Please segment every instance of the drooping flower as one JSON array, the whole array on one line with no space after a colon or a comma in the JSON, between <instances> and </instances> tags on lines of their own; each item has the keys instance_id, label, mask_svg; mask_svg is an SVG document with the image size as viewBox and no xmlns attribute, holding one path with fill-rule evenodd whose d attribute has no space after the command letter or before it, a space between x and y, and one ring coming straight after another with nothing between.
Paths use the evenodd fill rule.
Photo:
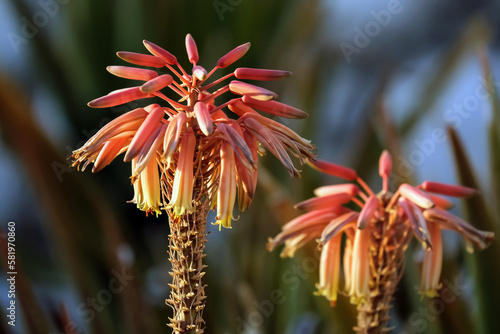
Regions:
<instances>
[{"instance_id":1,"label":"drooping flower","mask_svg":"<svg viewBox=\"0 0 500 334\"><path fill-rule=\"evenodd\" d=\"M166 301L174 307L174 315L169 322L175 333L203 332L204 285L202 281L206 218L209 208L217 210L216 225L230 228L236 199L241 213L252 203L257 182L258 155L263 153L265 147L282 162L292 176L300 175L289 155L297 157L301 163L314 156L314 146L287 127L262 115L258 112L286 118L306 118L307 113L275 100L278 94L241 80L267 81L280 79L291 75L289 71L248 68L240 68L209 83L217 70L230 66L244 55L250 47L250 42L240 45L219 59L216 66L209 71L199 65L198 49L192 36L188 34L185 41L188 58L193 68L187 72L171 53L149 41L142 41L151 55L132 52L117 52L118 57L131 64L147 67L111 66L106 68L112 75L140 82L135 87L120 89L89 102L89 107L106 108L146 98L160 98L166 105L152 104L126 113L107 124L72 155L73 166L82 166L82 170L94 162L93 173L100 170L124 152L124 161L132 164L131 180L134 190L133 202L141 210L158 215L166 209L171 232L169 258L172 264L171 298ZM151 68L165 68L172 74L160 74ZM223 94L233 94L232 98L224 99ZM225 85L221 83L233 77L236 78Z\"/></svg>"},{"instance_id":2,"label":"drooping flower","mask_svg":"<svg viewBox=\"0 0 500 334\"><path fill-rule=\"evenodd\" d=\"M421 244L425 251L422 274L420 294L432 297L436 296L440 286L439 280L442 263L442 249L441 230L453 230L461 234L465 239L468 251L473 251L472 244L482 251L494 239L494 233L478 230L463 220L445 211L452 207L452 203L439 195L462 197L478 194L475 189L427 181L416 187L403 183L393 195L388 189L388 181L392 167L392 161L388 151L383 151L379 164L379 172L383 182L383 190L376 195L357 174L354 170L321 160L310 160L310 165L319 171L351 181L356 181L360 187L352 183L320 187L314 191L316 197L297 204L297 208L308 212L299 216L283 226L281 233L269 240L268 249L272 250L281 243L286 244L281 256L293 256L296 250L311 240L317 239L321 248L320 271L320 280L317 294L325 296L334 306L340 289L339 284L341 272L341 251L340 242L345 234L343 262L344 287L342 291L350 296L351 302L358 305L358 326L356 330L364 332L370 328L384 328L387 322L390 301L401 274L401 266L404 260L404 253L413 235ZM358 211L343 206L349 202L359 207Z\"/></svg>"}]
</instances>

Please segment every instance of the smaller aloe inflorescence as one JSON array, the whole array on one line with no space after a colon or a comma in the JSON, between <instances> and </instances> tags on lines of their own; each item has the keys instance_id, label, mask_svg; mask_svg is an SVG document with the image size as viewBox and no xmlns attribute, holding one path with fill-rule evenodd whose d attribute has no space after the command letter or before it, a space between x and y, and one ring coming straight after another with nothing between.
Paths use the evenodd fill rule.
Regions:
<instances>
[{"instance_id":1,"label":"smaller aloe inflorescence","mask_svg":"<svg viewBox=\"0 0 500 334\"><path fill-rule=\"evenodd\" d=\"M274 100L278 95L266 89L240 81L245 80L267 81L280 79L291 75L289 71L249 68L240 68L207 84L217 70L230 66L248 51L250 43L240 45L219 59L216 66L208 72L199 63L198 47L190 34L186 35L186 50L192 69L189 73L179 64L176 57L164 49L148 41L142 42L151 55L128 52L117 52L120 58L130 63L151 68L167 68L173 74L159 74L155 70L122 66L110 66L106 69L116 76L144 82L137 86L114 91L89 103L90 108L107 108L137 100L156 97L166 102L168 107L153 104L130 111L108 123L81 148L73 152L74 166L94 164L92 171L96 173L124 152L124 162L131 162L134 197L132 201L143 211L157 215L166 210L170 219L170 258L173 278L171 298L166 301L175 309L170 325L178 333L203 333L204 286L202 282L206 219L209 209L217 209L216 224L230 229L236 197L241 212L246 210L252 201L257 183L258 155L264 153L263 146L279 159L293 177L300 174L292 162L290 155L297 157L301 163L314 156L314 147L310 142L278 122L260 115L256 110L276 116L296 119L308 117L305 112ZM230 92L236 97L220 102L224 94ZM179 98L175 101L161 90L168 90ZM232 77L240 80L233 80L219 88L213 88ZM226 108L238 117L228 117Z\"/></svg>"},{"instance_id":2,"label":"smaller aloe inflorescence","mask_svg":"<svg viewBox=\"0 0 500 334\"><path fill-rule=\"evenodd\" d=\"M351 181L356 181L358 185L352 183L319 187L314 192L316 197L297 204L296 208L308 211L284 225L281 233L269 241L268 249L272 250L282 242L286 246L280 255L292 257L297 249L316 238L321 248L320 271L320 280L317 294L325 296L334 307L339 290L339 278L341 271L341 248L342 236L346 235L343 253L343 266L344 286L343 290L358 307L358 325L354 330L365 333L376 333L386 329L391 299L402 274L401 270L404 259L404 253L412 237L416 237L425 250L420 291L423 296L436 297L441 286L439 281L442 262L442 250L441 229L453 230L461 234L465 239L468 251L473 252L473 245L482 250L494 239L494 233L478 230L463 220L447 212L453 205L449 200L436 194L458 197L465 197L477 194L476 189L427 181L416 187L403 183L393 195L388 189L388 182L392 167L392 161L388 152L384 151L380 157L379 172L383 182L383 190L376 195L357 174L354 170L321 160L311 160L310 165L319 171ZM352 203L361 209L351 210L343 205Z\"/></svg>"}]
</instances>

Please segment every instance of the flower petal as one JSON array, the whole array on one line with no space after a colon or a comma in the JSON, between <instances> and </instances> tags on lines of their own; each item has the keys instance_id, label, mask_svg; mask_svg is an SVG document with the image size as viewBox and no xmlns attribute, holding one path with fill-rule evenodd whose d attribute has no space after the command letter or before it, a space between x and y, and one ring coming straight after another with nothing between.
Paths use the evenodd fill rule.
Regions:
<instances>
[{"instance_id":1,"label":"flower petal","mask_svg":"<svg viewBox=\"0 0 500 334\"><path fill-rule=\"evenodd\" d=\"M162 124L153 132L145 143L142 149L137 158L136 170L132 172L132 178L136 177L140 173L142 172L152 158L158 154L158 150L163 140L164 135L169 124Z\"/></svg>"},{"instance_id":2,"label":"flower petal","mask_svg":"<svg viewBox=\"0 0 500 334\"><path fill-rule=\"evenodd\" d=\"M414 203L422 208L429 209L435 206L435 205L426 193L408 184L403 184L399 187L399 191L401 195Z\"/></svg>"},{"instance_id":3,"label":"flower petal","mask_svg":"<svg viewBox=\"0 0 500 334\"><path fill-rule=\"evenodd\" d=\"M475 195L479 193L479 191L475 189L467 187L462 186L452 185L441 183L428 181L422 182L422 189L429 192L456 197L467 197Z\"/></svg>"},{"instance_id":4,"label":"flower petal","mask_svg":"<svg viewBox=\"0 0 500 334\"><path fill-rule=\"evenodd\" d=\"M385 149L381 155L379 162L379 175L383 178L387 178L390 176L392 169L392 159L388 151L386 150Z\"/></svg>"},{"instance_id":5,"label":"flower petal","mask_svg":"<svg viewBox=\"0 0 500 334\"><path fill-rule=\"evenodd\" d=\"M117 52L117 56L125 61L133 64L142 66L160 68L165 66L165 60L161 58L154 56L139 53L123 51L119 51L121 52Z\"/></svg>"},{"instance_id":6,"label":"flower petal","mask_svg":"<svg viewBox=\"0 0 500 334\"><path fill-rule=\"evenodd\" d=\"M161 107L157 107L148 115L143 123L140 127L132 140L126 153L124 159L125 162L130 161L138 155L142 150L144 145L150 136L158 127L164 115L164 111Z\"/></svg>"},{"instance_id":7,"label":"flower petal","mask_svg":"<svg viewBox=\"0 0 500 334\"><path fill-rule=\"evenodd\" d=\"M398 200L398 204L402 207L405 212L415 236L418 240L424 244L424 249L432 248L432 245L427 227L427 224L419 208L412 202L401 196Z\"/></svg>"},{"instance_id":8,"label":"flower petal","mask_svg":"<svg viewBox=\"0 0 500 334\"><path fill-rule=\"evenodd\" d=\"M106 108L111 107L130 102L136 100L144 98L150 97L150 95L141 91L139 86L118 90L96 99L89 102L87 106L94 108Z\"/></svg>"},{"instance_id":9,"label":"flower petal","mask_svg":"<svg viewBox=\"0 0 500 334\"><path fill-rule=\"evenodd\" d=\"M191 34L187 34L185 40L186 48L189 60L191 63L196 64L199 60L198 50L195 42Z\"/></svg>"},{"instance_id":10,"label":"flower petal","mask_svg":"<svg viewBox=\"0 0 500 334\"><path fill-rule=\"evenodd\" d=\"M143 93L153 93L162 89L168 86L172 83L173 79L171 75L167 74L166 74L159 76L148 81L141 86L140 89Z\"/></svg>"},{"instance_id":11,"label":"flower petal","mask_svg":"<svg viewBox=\"0 0 500 334\"><path fill-rule=\"evenodd\" d=\"M199 101L194 105L194 109L195 115L201 130L205 136L208 136L212 134L213 130L213 126L211 116L207 107L205 103Z\"/></svg>"},{"instance_id":12,"label":"flower petal","mask_svg":"<svg viewBox=\"0 0 500 334\"><path fill-rule=\"evenodd\" d=\"M439 282L442 265L442 245L441 232L439 226L436 224L429 224L430 239L433 246L432 249L426 249L422 269L422 276L420 290L420 294L430 297L435 297L439 296L438 291L442 285Z\"/></svg>"},{"instance_id":13,"label":"flower petal","mask_svg":"<svg viewBox=\"0 0 500 334\"><path fill-rule=\"evenodd\" d=\"M218 224L227 228L231 228L231 222L233 209L236 196L236 172L234 152L232 147L228 142L223 142L220 149L221 159L221 168L219 185L217 195L217 222L214 224Z\"/></svg>"},{"instance_id":14,"label":"flower petal","mask_svg":"<svg viewBox=\"0 0 500 334\"><path fill-rule=\"evenodd\" d=\"M204 81L206 79L207 75L207 71L202 67L198 65L196 65L195 67L194 65L192 72L194 77L200 81Z\"/></svg>"},{"instance_id":15,"label":"flower petal","mask_svg":"<svg viewBox=\"0 0 500 334\"><path fill-rule=\"evenodd\" d=\"M309 165L315 169L321 172L348 180L352 181L357 179L357 173L353 169L342 166L322 160L318 159L310 159L308 162Z\"/></svg>"},{"instance_id":16,"label":"flower petal","mask_svg":"<svg viewBox=\"0 0 500 334\"><path fill-rule=\"evenodd\" d=\"M363 229L368 226L368 225L374 217L377 211L380 207L380 200L377 196L373 195L371 195L366 202L361 211L358 218L357 225L358 229Z\"/></svg>"},{"instance_id":17,"label":"flower petal","mask_svg":"<svg viewBox=\"0 0 500 334\"><path fill-rule=\"evenodd\" d=\"M233 101L228 106L229 109L236 114L241 117L248 113L261 116L256 112L256 111L249 107L243 104L243 103L239 97L238 99L231 100Z\"/></svg>"},{"instance_id":18,"label":"flower petal","mask_svg":"<svg viewBox=\"0 0 500 334\"><path fill-rule=\"evenodd\" d=\"M140 68L131 67L125 66L106 66L107 71L116 76L121 77L126 79L146 81L150 80L158 76L158 74L156 71Z\"/></svg>"},{"instance_id":19,"label":"flower petal","mask_svg":"<svg viewBox=\"0 0 500 334\"><path fill-rule=\"evenodd\" d=\"M193 168L194 154L196 147L196 138L192 129L188 128L187 132L183 136L180 143L178 163L176 168L172 190L172 196L168 205L167 208L172 208L176 216L177 215L182 215L186 212L191 213L194 209L192 201L193 191Z\"/></svg>"},{"instance_id":20,"label":"flower petal","mask_svg":"<svg viewBox=\"0 0 500 334\"><path fill-rule=\"evenodd\" d=\"M143 39L143 43L147 50L157 57L163 58L169 65L173 65L177 64L177 60L176 57L164 49L153 43Z\"/></svg>"},{"instance_id":21,"label":"flower petal","mask_svg":"<svg viewBox=\"0 0 500 334\"><path fill-rule=\"evenodd\" d=\"M325 296L331 303L331 306L335 306L337 298L337 294L339 285L340 265L341 245L341 233L327 242L322 248L320 262L320 281L317 285L318 292L314 294Z\"/></svg>"},{"instance_id":22,"label":"flower petal","mask_svg":"<svg viewBox=\"0 0 500 334\"><path fill-rule=\"evenodd\" d=\"M243 103L249 107L277 116L282 117L294 119L300 119L308 117L308 114L301 110L279 102L275 101L262 101L254 99L247 95L244 95L242 99Z\"/></svg>"},{"instance_id":23,"label":"flower petal","mask_svg":"<svg viewBox=\"0 0 500 334\"><path fill-rule=\"evenodd\" d=\"M175 151L179 140L180 136L185 124L188 122L188 118L184 112L181 112L171 118L164 138L163 147L163 158L168 161Z\"/></svg>"},{"instance_id":24,"label":"flower petal","mask_svg":"<svg viewBox=\"0 0 500 334\"><path fill-rule=\"evenodd\" d=\"M456 231L463 235L466 240L472 242L479 250L485 249L494 239L494 233L485 231L479 230L460 218L453 215L448 212L438 208L424 210L423 214L426 219L440 224L444 229L451 229ZM473 251L472 249L468 248L469 253Z\"/></svg>"},{"instance_id":25,"label":"flower petal","mask_svg":"<svg viewBox=\"0 0 500 334\"><path fill-rule=\"evenodd\" d=\"M92 170L93 173L98 172L106 166L110 164L113 159L122 151L131 138L130 136L123 136L106 142L101 150L94 163Z\"/></svg>"},{"instance_id":26,"label":"flower petal","mask_svg":"<svg viewBox=\"0 0 500 334\"><path fill-rule=\"evenodd\" d=\"M353 196L348 193L341 192L335 194L318 197L311 198L295 205L295 208L300 210L307 211L317 210L339 205L346 204L352 200Z\"/></svg>"},{"instance_id":27,"label":"flower petal","mask_svg":"<svg viewBox=\"0 0 500 334\"><path fill-rule=\"evenodd\" d=\"M350 225L354 226L353 222L358 219L360 213L356 212L348 212L332 220L324 229L321 236L320 243L324 245L326 243L332 238L338 236L340 232L346 228Z\"/></svg>"},{"instance_id":28,"label":"flower petal","mask_svg":"<svg viewBox=\"0 0 500 334\"><path fill-rule=\"evenodd\" d=\"M235 77L239 79L246 80L244 79L250 80L269 81L282 79L282 78L290 76L293 73L289 71L277 70L262 69L252 68L239 68L234 71Z\"/></svg>"},{"instance_id":29,"label":"flower petal","mask_svg":"<svg viewBox=\"0 0 500 334\"><path fill-rule=\"evenodd\" d=\"M323 186L315 189L314 192L315 195L320 197L323 196L331 195L335 194L344 193L348 194L354 197L358 195L360 190L359 189L355 184L342 184L340 185L335 185Z\"/></svg>"},{"instance_id":30,"label":"flower petal","mask_svg":"<svg viewBox=\"0 0 500 334\"><path fill-rule=\"evenodd\" d=\"M246 53L249 49L252 43L248 42L246 43L241 45L235 48L223 56L218 60L217 65L220 68L224 68L231 65L245 55Z\"/></svg>"},{"instance_id":31,"label":"flower petal","mask_svg":"<svg viewBox=\"0 0 500 334\"><path fill-rule=\"evenodd\" d=\"M355 234L352 255L351 274L350 272L351 284L349 294L351 297L351 303L358 304L362 303L369 296L369 283L370 277L369 262L369 251L371 235L372 231L368 228L364 229L357 229Z\"/></svg>"},{"instance_id":32,"label":"flower petal","mask_svg":"<svg viewBox=\"0 0 500 334\"><path fill-rule=\"evenodd\" d=\"M240 95L248 96L256 100L265 101L271 100L277 98L278 96L277 94L264 88L253 85L243 82L236 80L232 80L229 85L229 88L232 93Z\"/></svg>"}]
</instances>

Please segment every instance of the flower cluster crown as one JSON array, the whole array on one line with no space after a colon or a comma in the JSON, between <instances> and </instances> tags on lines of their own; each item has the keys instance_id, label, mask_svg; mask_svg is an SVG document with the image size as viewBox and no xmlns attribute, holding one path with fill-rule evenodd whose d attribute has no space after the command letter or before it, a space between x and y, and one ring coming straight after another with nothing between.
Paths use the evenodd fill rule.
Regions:
<instances>
[{"instance_id":1,"label":"flower cluster crown","mask_svg":"<svg viewBox=\"0 0 500 334\"><path fill-rule=\"evenodd\" d=\"M453 207L452 203L441 195L464 197L478 194L475 189L459 186L427 181L416 187L403 183L393 195L388 189L388 181L392 167L392 160L389 152L383 151L379 163L379 173L383 181L383 190L376 195L352 169L321 160L311 160L310 165L319 171L351 181L356 181L358 185L353 183L325 186L315 189L315 197L297 204L296 208L307 211L283 226L281 233L269 241L268 247L270 251L280 244L286 244L281 256L293 256L297 249L316 238L321 248L320 281L317 286L319 294L324 296L335 306L339 289L342 236L346 235L343 253L344 292L351 297L351 302L366 310L370 309L371 314L388 309L392 294L400 277L400 270L409 241L414 237L421 243L425 251L420 290L420 294L434 297L441 286L439 281L442 263L442 251L441 230L453 230L459 233L465 238L467 250L472 252L473 245L482 250L494 239L494 233L478 230L462 219L451 214L447 210ZM344 205L348 203L358 206L360 210L353 210ZM383 317L371 321L383 321ZM379 305L372 304L376 301Z\"/></svg>"},{"instance_id":2,"label":"flower cluster crown","mask_svg":"<svg viewBox=\"0 0 500 334\"><path fill-rule=\"evenodd\" d=\"M254 195L257 179L258 155L264 152L261 145L274 154L294 177L300 172L294 167L290 155L295 155L302 163L313 156L314 145L287 127L276 121L261 115L257 110L271 115L288 118L304 118L308 115L301 110L276 101L276 93L240 80L270 81L290 76L289 71L249 68L240 68L210 83L208 81L218 69L226 68L242 57L249 49L250 43L240 45L219 59L216 66L209 71L199 65L198 49L190 33L186 37L187 54L193 69L189 73L179 64L176 57L154 43L144 40L144 45L151 55L129 52L117 52L118 57L131 64L148 67L108 66L107 70L113 75L141 82L138 86L117 90L88 103L92 108L107 108L141 99L157 97L166 102L168 106L153 104L127 112L107 124L79 149L73 152L73 166L82 166L82 171L90 163L94 163L92 171L96 173L124 152L124 162L131 162L132 168L131 178L135 194L133 200L141 210L158 214L164 209L171 209L176 216L193 212L201 202L208 202L217 209L217 224L230 228L234 203L237 197L240 211L244 211L250 204ZM218 97L228 92L234 94L233 99L225 100ZM159 74L155 69L165 68L172 74ZM227 84L215 89L221 82L234 78ZM165 91L178 95L178 99L170 98ZM226 107L236 115L228 116Z\"/></svg>"}]
</instances>

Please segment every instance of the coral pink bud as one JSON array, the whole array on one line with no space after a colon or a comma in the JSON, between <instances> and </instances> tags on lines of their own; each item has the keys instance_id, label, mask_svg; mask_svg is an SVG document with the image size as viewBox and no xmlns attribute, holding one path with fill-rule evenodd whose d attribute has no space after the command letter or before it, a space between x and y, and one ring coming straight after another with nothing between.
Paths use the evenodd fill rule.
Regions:
<instances>
[{"instance_id":1,"label":"coral pink bud","mask_svg":"<svg viewBox=\"0 0 500 334\"><path fill-rule=\"evenodd\" d=\"M207 73L207 71L202 67L197 65L193 67L193 76L197 78L198 80L203 81L206 79Z\"/></svg>"},{"instance_id":2,"label":"coral pink bud","mask_svg":"<svg viewBox=\"0 0 500 334\"><path fill-rule=\"evenodd\" d=\"M263 88L243 82L235 80L230 82L229 87L230 91L233 93L246 96L249 96L255 100L266 101L277 98L277 94L273 92Z\"/></svg>"},{"instance_id":3,"label":"coral pink bud","mask_svg":"<svg viewBox=\"0 0 500 334\"><path fill-rule=\"evenodd\" d=\"M111 107L125 103L135 100L144 98L149 97L149 94L142 92L139 87L133 87L124 89L112 92L109 94L91 101L88 104L89 107L96 108L104 108Z\"/></svg>"},{"instance_id":4,"label":"coral pink bud","mask_svg":"<svg viewBox=\"0 0 500 334\"><path fill-rule=\"evenodd\" d=\"M427 209L434 207L435 205L426 193L408 184L402 184L399 189L400 194L404 197L406 198L420 207Z\"/></svg>"},{"instance_id":5,"label":"coral pink bud","mask_svg":"<svg viewBox=\"0 0 500 334\"><path fill-rule=\"evenodd\" d=\"M368 225L375 214L380 205L380 201L379 198L374 195L373 195L368 198L368 199L362 209L358 218L357 225L358 229L363 229Z\"/></svg>"},{"instance_id":6,"label":"coral pink bud","mask_svg":"<svg viewBox=\"0 0 500 334\"><path fill-rule=\"evenodd\" d=\"M259 114L256 111L251 108L244 105L240 98L236 99L234 99L228 106L229 109L240 117L247 113L255 114Z\"/></svg>"},{"instance_id":7,"label":"coral pink bud","mask_svg":"<svg viewBox=\"0 0 500 334\"><path fill-rule=\"evenodd\" d=\"M235 48L222 57L218 60L217 65L220 68L224 68L232 64L238 60L245 55L245 54L249 49L251 44L252 43L248 42L246 43L241 45Z\"/></svg>"},{"instance_id":8,"label":"coral pink bud","mask_svg":"<svg viewBox=\"0 0 500 334\"><path fill-rule=\"evenodd\" d=\"M158 76L157 72L152 70L131 67L125 66L107 66L107 70L113 75L127 79L147 81L152 79Z\"/></svg>"},{"instance_id":9,"label":"coral pink bud","mask_svg":"<svg viewBox=\"0 0 500 334\"><path fill-rule=\"evenodd\" d=\"M289 71L277 70L261 69L253 68L237 68L234 73L236 78L244 80L252 80L267 81L278 80L289 76L293 73Z\"/></svg>"},{"instance_id":10,"label":"coral pink bud","mask_svg":"<svg viewBox=\"0 0 500 334\"><path fill-rule=\"evenodd\" d=\"M356 196L359 192L359 188L354 184L344 184L340 185L333 185L325 186L317 188L313 191L316 196L324 196L336 194L341 193L346 193L352 196Z\"/></svg>"},{"instance_id":11,"label":"coral pink bud","mask_svg":"<svg viewBox=\"0 0 500 334\"><path fill-rule=\"evenodd\" d=\"M344 204L350 202L353 196L348 193L339 193L320 197L316 197L306 200L295 205L295 208L306 211L317 210Z\"/></svg>"},{"instance_id":12,"label":"coral pink bud","mask_svg":"<svg viewBox=\"0 0 500 334\"><path fill-rule=\"evenodd\" d=\"M452 202L445 198L440 196L428 193L427 196L435 203L437 207L444 208L442 209L448 210L454 207L454 205Z\"/></svg>"},{"instance_id":13,"label":"coral pink bud","mask_svg":"<svg viewBox=\"0 0 500 334\"><path fill-rule=\"evenodd\" d=\"M314 210L301 215L293 219L283 226L282 229L284 231L297 231L312 225L324 225L329 222L336 218L340 215L344 214L347 209L339 205L340 206L331 206L325 209L318 210Z\"/></svg>"},{"instance_id":14,"label":"coral pink bud","mask_svg":"<svg viewBox=\"0 0 500 334\"><path fill-rule=\"evenodd\" d=\"M390 176L392 168L392 160L391 156L387 150L384 150L382 154L381 155L379 162L379 175L383 178L387 178Z\"/></svg>"},{"instance_id":15,"label":"coral pink bud","mask_svg":"<svg viewBox=\"0 0 500 334\"><path fill-rule=\"evenodd\" d=\"M357 173L352 169L332 163L323 160L315 159L310 159L308 162L309 165L315 169L321 172L338 177L351 181L357 179Z\"/></svg>"},{"instance_id":16,"label":"coral pink bud","mask_svg":"<svg viewBox=\"0 0 500 334\"><path fill-rule=\"evenodd\" d=\"M168 86L172 83L173 79L171 75L167 74L165 74L150 80L142 85L140 88L142 92L147 93L153 93L162 89Z\"/></svg>"},{"instance_id":17,"label":"coral pink bud","mask_svg":"<svg viewBox=\"0 0 500 334\"><path fill-rule=\"evenodd\" d=\"M196 118L200 127L201 131L207 136L211 135L213 131L212 121L211 116L207 107L203 102L198 101L194 106L194 110Z\"/></svg>"},{"instance_id":18,"label":"coral pink bud","mask_svg":"<svg viewBox=\"0 0 500 334\"><path fill-rule=\"evenodd\" d=\"M165 64L165 60L161 58L149 55L142 54L133 52L121 51L117 52L117 56L127 62L138 65L142 66L151 67L162 68Z\"/></svg>"},{"instance_id":19,"label":"coral pink bud","mask_svg":"<svg viewBox=\"0 0 500 334\"><path fill-rule=\"evenodd\" d=\"M242 99L243 103L248 106L276 116L295 119L299 119L308 117L308 114L301 110L287 105L276 101L261 101L251 98L250 96L244 95Z\"/></svg>"},{"instance_id":20,"label":"coral pink bud","mask_svg":"<svg viewBox=\"0 0 500 334\"><path fill-rule=\"evenodd\" d=\"M185 40L186 48L189 60L191 63L196 64L199 60L198 50L195 42L191 34L187 34Z\"/></svg>"},{"instance_id":21,"label":"coral pink bud","mask_svg":"<svg viewBox=\"0 0 500 334\"><path fill-rule=\"evenodd\" d=\"M177 60L176 57L164 49L157 45L153 43L143 39L143 43L147 50L155 56L158 57L163 58L168 64L173 65L177 64Z\"/></svg>"},{"instance_id":22,"label":"coral pink bud","mask_svg":"<svg viewBox=\"0 0 500 334\"><path fill-rule=\"evenodd\" d=\"M161 119L163 118L165 113L161 107L158 107L148 114L148 115L137 131L133 138L125 155L124 160L126 162L130 161L134 158L140 153L146 142L150 136L157 128L160 124Z\"/></svg>"},{"instance_id":23,"label":"coral pink bud","mask_svg":"<svg viewBox=\"0 0 500 334\"><path fill-rule=\"evenodd\" d=\"M442 183L426 181L422 185L422 189L426 191L456 197L466 197L478 194L480 192L477 190L472 188L461 186L444 184Z\"/></svg>"}]
</instances>

